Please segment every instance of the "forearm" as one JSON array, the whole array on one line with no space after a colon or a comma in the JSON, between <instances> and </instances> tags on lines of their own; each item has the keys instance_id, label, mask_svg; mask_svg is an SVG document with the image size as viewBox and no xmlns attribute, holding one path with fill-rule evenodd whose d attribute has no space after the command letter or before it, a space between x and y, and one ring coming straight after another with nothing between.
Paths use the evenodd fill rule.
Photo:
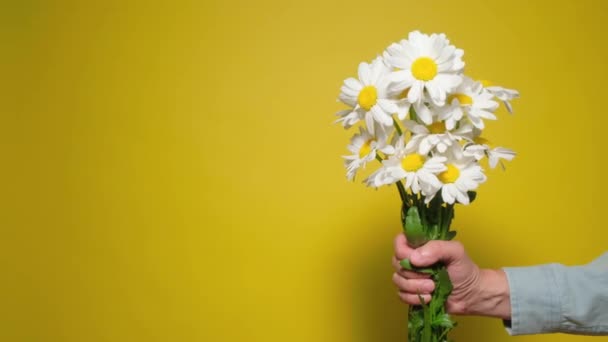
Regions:
<instances>
[{"instance_id":1,"label":"forearm","mask_svg":"<svg viewBox=\"0 0 608 342\"><path fill-rule=\"evenodd\" d=\"M467 314L500 318L508 321L511 317L511 313L510 294L508 281L505 272L501 270L484 269L481 270L478 288L475 296L472 296L471 300L467 305Z\"/></svg>"}]
</instances>

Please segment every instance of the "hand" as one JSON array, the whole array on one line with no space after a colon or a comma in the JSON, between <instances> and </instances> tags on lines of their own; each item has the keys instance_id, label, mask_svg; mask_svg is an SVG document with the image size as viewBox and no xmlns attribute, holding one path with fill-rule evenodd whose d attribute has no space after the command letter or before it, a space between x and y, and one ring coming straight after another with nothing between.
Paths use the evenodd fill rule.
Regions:
<instances>
[{"instance_id":1,"label":"hand","mask_svg":"<svg viewBox=\"0 0 608 342\"><path fill-rule=\"evenodd\" d=\"M408 258L413 266L420 267L430 266L440 261L445 264L453 286L453 290L446 303L447 313L456 314L475 314L510 319L510 304L507 278L502 270L481 270L467 255L461 243L452 241L431 241L415 250L408 246L405 234L399 234L395 240L395 254L393 258L393 265L397 271L393 274L393 281L398 288L401 300L410 305L420 305L419 293L426 303L430 302L431 294L434 289L434 284L429 275L406 270L401 267L399 261Z\"/></svg>"}]
</instances>

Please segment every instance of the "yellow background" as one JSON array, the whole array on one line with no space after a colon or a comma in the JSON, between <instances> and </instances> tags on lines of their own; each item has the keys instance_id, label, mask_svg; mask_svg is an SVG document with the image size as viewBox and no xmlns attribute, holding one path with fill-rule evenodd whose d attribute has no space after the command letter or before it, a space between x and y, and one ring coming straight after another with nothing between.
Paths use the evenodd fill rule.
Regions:
<instances>
[{"instance_id":1,"label":"yellow background","mask_svg":"<svg viewBox=\"0 0 608 342\"><path fill-rule=\"evenodd\" d=\"M412 30L446 33L455 45L465 50L466 74L521 91L514 117L501 110L499 122L488 124L488 139L520 152L505 172L492 170L474 205L457 209L456 230L471 255L483 268L547 263L584 264L606 250L608 227L606 216L606 118L608 1L327 1L212 1L185 2L67 1L15 1L0 5L0 71L0 148L2 189L0 216L0 341L406 341L406 306L398 301L391 279L392 238L399 232L399 203L395 188L372 190L346 181L341 159L351 133L332 123L335 112L345 107L335 102L343 79L356 74L357 63L371 59ZM585 341L593 338L562 335L509 338L498 319L462 317L452 337L457 341Z\"/></svg>"}]
</instances>

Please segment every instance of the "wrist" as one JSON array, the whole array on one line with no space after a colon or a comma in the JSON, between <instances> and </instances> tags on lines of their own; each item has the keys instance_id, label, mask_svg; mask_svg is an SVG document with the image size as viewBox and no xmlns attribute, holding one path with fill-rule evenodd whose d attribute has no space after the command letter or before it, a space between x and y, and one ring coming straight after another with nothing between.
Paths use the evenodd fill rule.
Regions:
<instances>
[{"instance_id":1,"label":"wrist","mask_svg":"<svg viewBox=\"0 0 608 342\"><path fill-rule=\"evenodd\" d=\"M505 272L501 270L484 269L480 271L480 276L476 291L474 291L467 306L467 314L494 317L509 320L511 316L510 294L508 282Z\"/></svg>"}]
</instances>

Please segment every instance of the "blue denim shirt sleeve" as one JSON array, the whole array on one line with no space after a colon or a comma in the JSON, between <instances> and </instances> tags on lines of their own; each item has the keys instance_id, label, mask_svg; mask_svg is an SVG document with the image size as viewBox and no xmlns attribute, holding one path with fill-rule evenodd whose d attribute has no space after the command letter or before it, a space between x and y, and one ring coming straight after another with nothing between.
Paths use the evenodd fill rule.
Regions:
<instances>
[{"instance_id":1,"label":"blue denim shirt sleeve","mask_svg":"<svg viewBox=\"0 0 608 342\"><path fill-rule=\"evenodd\" d=\"M557 263L527 267L507 267L503 268L507 276L510 290L511 308L511 321L503 321L509 335L516 335L561 332L574 334L597 335L608 335L608 251L601 256L589 264L582 266L576 266L568 267Z\"/></svg>"}]
</instances>

